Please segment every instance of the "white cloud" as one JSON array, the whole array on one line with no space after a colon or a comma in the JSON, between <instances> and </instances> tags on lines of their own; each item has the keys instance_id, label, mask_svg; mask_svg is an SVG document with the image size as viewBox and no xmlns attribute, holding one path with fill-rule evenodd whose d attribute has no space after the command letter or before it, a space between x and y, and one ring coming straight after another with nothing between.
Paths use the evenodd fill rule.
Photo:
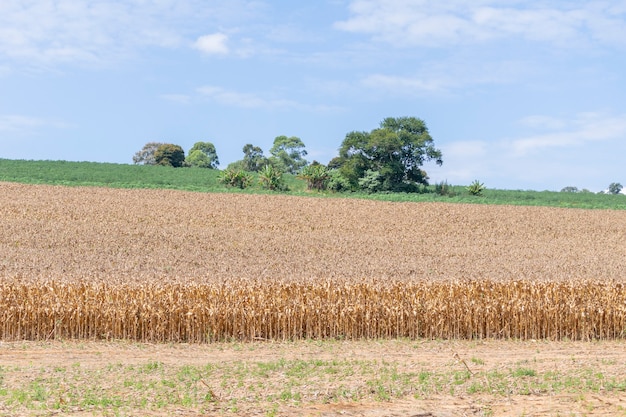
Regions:
<instances>
[{"instance_id":1,"label":"white cloud","mask_svg":"<svg viewBox=\"0 0 626 417\"><path fill-rule=\"evenodd\" d=\"M521 79L525 79L535 71L534 66L528 62L504 60L499 62L474 62L470 65L461 57L456 57L440 62L422 62L415 73L406 75L386 74L373 74L366 76L359 81L365 87L379 90L387 94L407 96L418 96L433 93L438 94L456 91L467 91L467 85L473 85L506 84L515 82Z\"/></svg>"},{"instance_id":2,"label":"white cloud","mask_svg":"<svg viewBox=\"0 0 626 417\"><path fill-rule=\"evenodd\" d=\"M202 86L197 91L203 95L223 104L236 107L252 109L253 108L261 108L270 109L296 107L297 103L289 100L279 99L267 99L255 94L238 92L224 89L220 87L212 86Z\"/></svg>"},{"instance_id":3,"label":"white cloud","mask_svg":"<svg viewBox=\"0 0 626 417\"><path fill-rule=\"evenodd\" d=\"M212 34L206 35L200 37L194 42L193 47L197 49L206 54L228 54L229 50L228 46L225 44L228 40L228 36L222 33L216 33Z\"/></svg>"},{"instance_id":4,"label":"white cloud","mask_svg":"<svg viewBox=\"0 0 626 417\"><path fill-rule=\"evenodd\" d=\"M138 0L126 2L97 0L92 2L69 0L41 0L34 2L26 2L13 1L5 2L0 12L0 54L8 57L47 63L55 62L94 62L107 59L125 53L129 47L140 45L157 45L162 46L175 44L178 37L166 27L158 29L154 14L164 7L157 2L150 4Z\"/></svg>"},{"instance_id":5,"label":"white cloud","mask_svg":"<svg viewBox=\"0 0 626 417\"><path fill-rule=\"evenodd\" d=\"M335 22L335 28L344 31L369 34L375 39L401 46L437 46L479 42L497 39L516 38L550 43L565 47L578 47L582 45L604 43L626 45L626 29L623 3L618 0L572 4L567 2L551 2L531 3L519 1L491 0L453 0L442 2L423 0L353 0L350 4L351 15L347 20Z\"/></svg>"},{"instance_id":6,"label":"white cloud","mask_svg":"<svg viewBox=\"0 0 626 417\"><path fill-rule=\"evenodd\" d=\"M45 123L40 119L19 115L0 115L0 132L23 132L40 126Z\"/></svg>"},{"instance_id":7,"label":"white cloud","mask_svg":"<svg viewBox=\"0 0 626 417\"><path fill-rule=\"evenodd\" d=\"M361 83L367 87L373 88L382 89L388 92L393 92L412 95L412 94L424 92L431 92L440 90L447 84L444 80L435 78L431 79L416 77L408 77L380 74L375 74L365 77Z\"/></svg>"},{"instance_id":8,"label":"white cloud","mask_svg":"<svg viewBox=\"0 0 626 417\"><path fill-rule=\"evenodd\" d=\"M434 166L427 169L427 171L431 177L433 182L447 181L453 184L461 184L468 183L478 178L483 178L487 176L491 173L491 168L487 162L489 159L489 154L494 151L489 146L487 142L478 140L464 140L446 143L440 147L443 154L444 163L442 167L438 167Z\"/></svg>"},{"instance_id":9,"label":"white cloud","mask_svg":"<svg viewBox=\"0 0 626 417\"><path fill-rule=\"evenodd\" d=\"M338 106L314 105L304 104L293 100L277 97L273 94L261 95L254 93L246 93L229 90L215 86L204 86L196 89L201 95L221 104L236 107L247 109L284 110L299 110L317 112L333 112L344 111L344 109Z\"/></svg>"},{"instance_id":10,"label":"white cloud","mask_svg":"<svg viewBox=\"0 0 626 417\"><path fill-rule=\"evenodd\" d=\"M31 134L44 127L59 128L66 128L70 126L61 122L27 116L12 114L0 115L0 132L7 134L16 135Z\"/></svg>"},{"instance_id":11,"label":"white cloud","mask_svg":"<svg viewBox=\"0 0 626 417\"><path fill-rule=\"evenodd\" d=\"M610 114L606 112L593 112L558 118L540 115L529 116L522 119L523 124L536 131L536 133L516 138L492 139L488 141L474 140L460 140L441 144L444 162L443 167L434 167L427 170L434 182L446 180L453 184L467 184L475 179L483 180L489 188L510 188L512 184L524 184L519 188L536 190L547 189L558 190L569 185L599 191L610 182L619 179L619 155L623 153L626 134L626 114ZM598 169L593 161L602 160L607 165L605 169ZM512 130L520 126L511 126Z\"/></svg>"},{"instance_id":12,"label":"white cloud","mask_svg":"<svg viewBox=\"0 0 626 417\"><path fill-rule=\"evenodd\" d=\"M137 53L141 48L154 47L173 48L187 45L198 36L198 32L212 26L236 25L254 17L260 8L255 1L238 0L224 1L186 0L39 0L35 1L1 0L0 5L0 62L4 58L28 67L55 65L61 63L100 65L124 59ZM200 38L199 45L210 51L210 38ZM219 52L224 46L216 38L213 45Z\"/></svg>"},{"instance_id":13,"label":"white cloud","mask_svg":"<svg viewBox=\"0 0 626 417\"><path fill-rule=\"evenodd\" d=\"M510 141L511 149L515 155L521 156L548 148L558 148L584 145L589 142L613 140L623 140L626 136L626 115L622 115L614 116L602 113L582 113L569 122L559 121L557 124L563 129L556 132L542 133L521 138ZM556 125L553 119L548 117L543 120L553 120L552 125L548 124L549 129L554 129ZM537 115L533 119L538 120ZM546 127L544 122L543 127Z\"/></svg>"}]
</instances>

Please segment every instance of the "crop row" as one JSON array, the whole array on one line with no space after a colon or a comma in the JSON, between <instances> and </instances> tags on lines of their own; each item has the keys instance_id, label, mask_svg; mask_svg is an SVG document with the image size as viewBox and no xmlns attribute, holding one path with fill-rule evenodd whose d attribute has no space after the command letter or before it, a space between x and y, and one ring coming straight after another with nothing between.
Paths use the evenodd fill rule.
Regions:
<instances>
[{"instance_id":1,"label":"crop row","mask_svg":"<svg viewBox=\"0 0 626 417\"><path fill-rule=\"evenodd\" d=\"M507 283L483 281L451 282L422 282L383 284L372 282L336 284L241 282L236 285L114 285L86 283L60 283L52 280L37 287L28 284L6 283L0 285L0 337L7 340L90 339L128 339L146 342L206 342L220 340L252 340L261 339L284 340L328 338L362 339L367 338L459 338L470 339L491 338L592 340L622 338L626 331L626 286L619 282L539 282L515 281Z\"/></svg>"}]
</instances>

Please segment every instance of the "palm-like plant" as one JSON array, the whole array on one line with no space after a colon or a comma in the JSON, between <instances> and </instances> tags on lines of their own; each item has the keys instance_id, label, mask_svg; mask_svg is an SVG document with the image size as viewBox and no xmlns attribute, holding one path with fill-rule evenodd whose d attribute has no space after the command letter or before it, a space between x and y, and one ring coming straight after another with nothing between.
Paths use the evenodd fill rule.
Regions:
<instances>
[{"instance_id":1,"label":"palm-like plant","mask_svg":"<svg viewBox=\"0 0 626 417\"><path fill-rule=\"evenodd\" d=\"M247 188L252 182L252 176L246 172L242 170L226 169L220 173L218 178L220 182L226 185L243 189Z\"/></svg>"},{"instance_id":2,"label":"palm-like plant","mask_svg":"<svg viewBox=\"0 0 626 417\"><path fill-rule=\"evenodd\" d=\"M324 165L318 164L312 164L303 168L300 172L297 177L306 181L307 183L307 187L309 190L313 189L318 191L325 190L328 182L330 178L330 174L328 170Z\"/></svg>"},{"instance_id":3,"label":"palm-like plant","mask_svg":"<svg viewBox=\"0 0 626 417\"><path fill-rule=\"evenodd\" d=\"M270 164L263 167L259 172L259 182L262 187L266 189L273 190L279 190L284 189L283 175L281 171Z\"/></svg>"},{"instance_id":4,"label":"palm-like plant","mask_svg":"<svg viewBox=\"0 0 626 417\"><path fill-rule=\"evenodd\" d=\"M466 188L471 195L476 196L480 196L484 190L485 188L483 183L481 183L477 180L476 180Z\"/></svg>"}]
</instances>

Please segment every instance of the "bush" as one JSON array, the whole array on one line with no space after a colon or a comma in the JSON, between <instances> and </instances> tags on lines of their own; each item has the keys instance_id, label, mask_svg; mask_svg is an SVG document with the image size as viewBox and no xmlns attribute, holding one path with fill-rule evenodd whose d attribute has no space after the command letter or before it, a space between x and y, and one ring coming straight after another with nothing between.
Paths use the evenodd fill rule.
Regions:
<instances>
[{"instance_id":1,"label":"bush","mask_svg":"<svg viewBox=\"0 0 626 417\"><path fill-rule=\"evenodd\" d=\"M442 181L442 182L435 184L435 193L441 196L446 196L451 197L455 195L456 194L453 190L451 186L446 182L448 181Z\"/></svg>"},{"instance_id":2,"label":"bush","mask_svg":"<svg viewBox=\"0 0 626 417\"><path fill-rule=\"evenodd\" d=\"M360 188L368 193L375 193L381 191L383 187L383 180L382 176L379 171L367 170L364 176L358 180L358 184Z\"/></svg>"},{"instance_id":3,"label":"bush","mask_svg":"<svg viewBox=\"0 0 626 417\"><path fill-rule=\"evenodd\" d=\"M324 166L318 163L315 163L304 167L297 176L297 178L305 180L307 183L307 189L312 190L312 189L320 191L326 189L330 176L328 169Z\"/></svg>"},{"instance_id":4,"label":"bush","mask_svg":"<svg viewBox=\"0 0 626 417\"><path fill-rule=\"evenodd\" d=\"M328 170L329 176L327 184L327 189L333 191L339 192L351 190L351 185L348 179L344 177L341 173L339 169L332 169Z\"/></svg>"},{"instance_id":5,"label":"bush","mask_svg":"<svg viewBox=\"0 0 626 417\"><path fill-rule=\"evenodd\" d=\"M259 172L259 183L263 188L275 191L280 190L285 191L287 188L284 182L283 175L281 171L270 164L269 164L262 168Z\"/></svg>"},{"instance_id":6,"label":"bush","mask_svg":"<svg viewBox=\"0 0 626 417\"><path fill-rule=\"evenodd\" d=\"M218 180L222 183L228 186L244 189L251 185L253 180L251 175L242 170L226 169L219 174Z\"/></svg>"},{"instance_id":7,"label":"bush","mask_svg":"<svg viewBox=\"0 0 626 417\"><path fill-rule=\"evenodd\" d=\"M485 189L484 184L481 183L477 180L476 180L466 188L471 195L476 196L480 196L484 190Z\"/></svg>"}]
</instances>

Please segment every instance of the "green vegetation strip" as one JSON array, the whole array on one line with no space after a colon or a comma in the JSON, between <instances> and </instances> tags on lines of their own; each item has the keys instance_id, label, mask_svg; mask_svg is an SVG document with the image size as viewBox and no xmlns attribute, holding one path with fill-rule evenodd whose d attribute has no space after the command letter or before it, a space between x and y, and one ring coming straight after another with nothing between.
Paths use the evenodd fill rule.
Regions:
<instances>
[{"instance_id":1,"label":"green vegetation strip","mask_svg":"<svg viewBox=\"0 0 626 417\"><path fill-rule=\"evenodd\" d=\"M284 175L286 190L280 191L265 191L259 182L257 174L252 174L252 185L244 190L234 187L227 187L219 181L220 171L214 169L194 168L174 168L162 166L60 161L36 161L0 159L0 181L16 182L21 183L72 186L93 186L119 188L143 188L172 189L199 192L215 192L276 193L295 195L308 195L346 198L364 198L385 201L408 202L441 202L559 207L572 208L626 210L626 197L622 195L597 194L589 192L568 192L505 190L497 190L486 188L478 195L472 195L465 186L445 186L445 194L441 194L441 184L421 188L419 193L375 193L371 194L346 192L342 193L306 191L306 182L293 175Z\"/></svg>"},{"instance_id":2,"label":"green vegetation strip","mask_svg":"<svg viewBox=\"0 0 626 417\"><path fill-rule=\"evenodd\" d=\"M573 394L607 392L626 392L626 377L609 377L591 368L541 372L522 366L509 369L491 369L472 373L453 364L438 371L417 368L411 371L400 370L397 363L378 360L296 360L279 359L274 361L211 363L200 366L182 366L166 365L158 361L150 361L137 365L115 363L86 368L77 362L69 366L38 367L34 364L27 367L0 366L0 409L15 413L45 411L75 412L80 411L120 414L135 410L166 410L176 408L203 411L222 411L237 412L240 407L268 410L268 403L276 407L312 403L386 401L402 398L424 399L441 394L458 395L487 394L496 396Z\"/></svg>"}]
</instances>

